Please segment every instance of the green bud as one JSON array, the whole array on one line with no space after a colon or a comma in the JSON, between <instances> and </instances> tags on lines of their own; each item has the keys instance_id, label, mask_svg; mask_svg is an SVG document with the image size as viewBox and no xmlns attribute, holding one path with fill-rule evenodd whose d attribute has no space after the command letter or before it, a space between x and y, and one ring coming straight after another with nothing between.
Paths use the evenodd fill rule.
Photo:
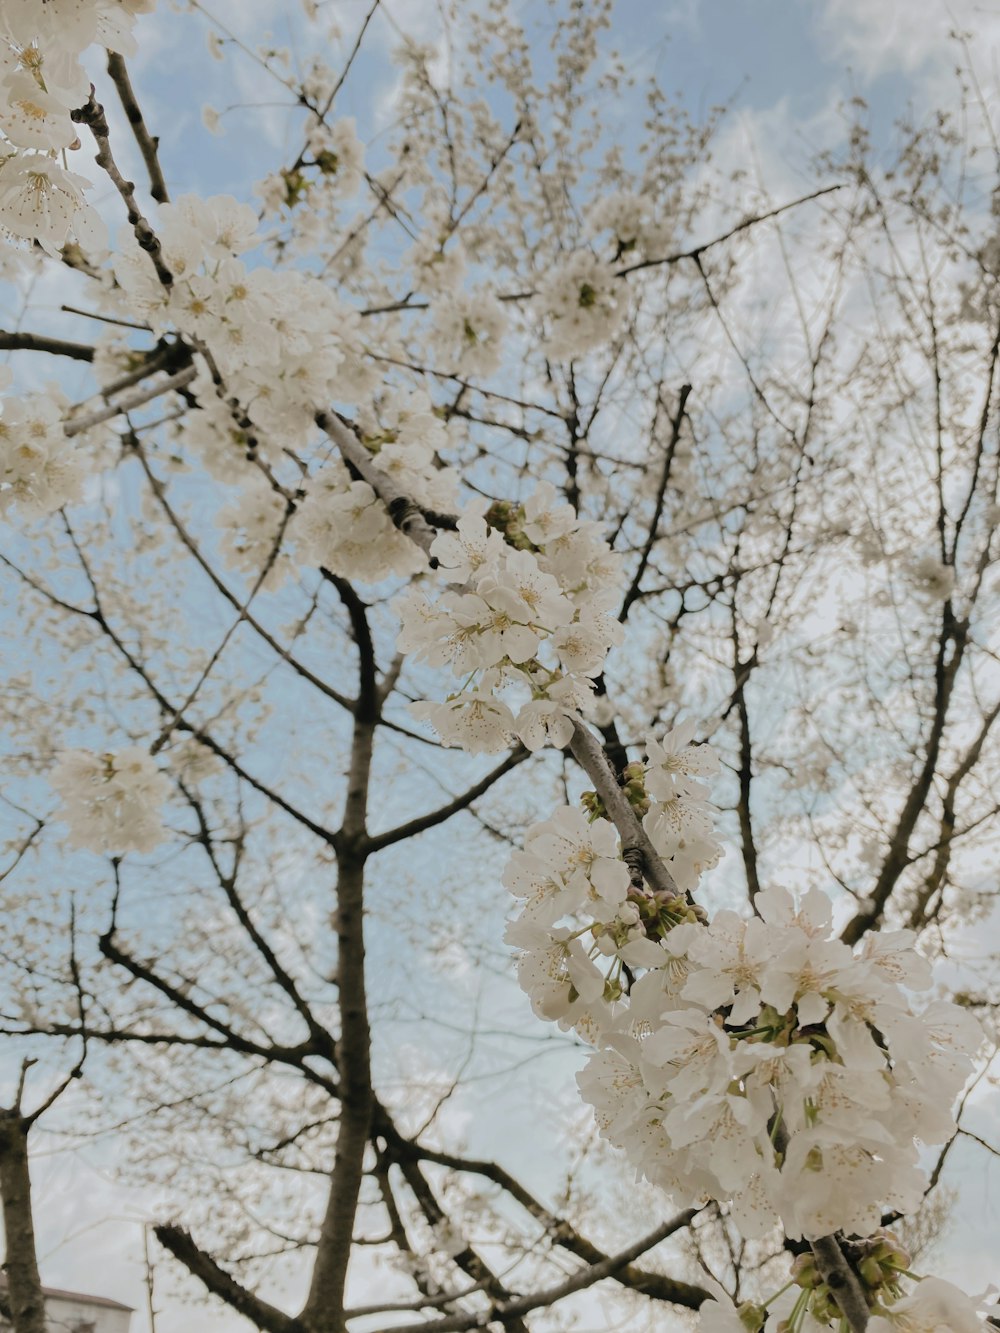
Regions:
<instances>
[{"instance_id":1,"label":"green bud","mask_svg":"<svg viewBox=\"0 0 1000 1333\"><path fill-rule=\"evenodd\" d=\"M912 1262L912 1256L893 1238L888 1236L880 1242L876 1252L883 1268L892 1271L904 1271L910 1269Z\"/></svg>"},{"instance_id":2,"label":"green bud","mask_svg":"<svg viewBox=\"0 0 1000 1333\"><path fill-rule=\"evenodd\" d=\"M871 1254L864 1257L857 1266L857 1270L864 1284L872 1290L882 1285L883 1276L879 1262L875 1255Z\"/></svg>"},{"instance_id":3,"label":"green bud","mask_svg":"<svg viewBox=\"0 0 1000 1333\"><path fill-rule=\"evenodd\" d=\"M631 806L640 817L649 811L650 803L643 786L630 782L623 789L625 796Z\"/></svg>"},{"instance_id":4,"label":"green bud","mask_svg":"<svg viewBox=\"0 0 1000 1333\"><path fill-rule=\"evenodd\" d=\"M595 791L584 791L581 796L581 804L592 822L594 819L605 816L605 808L601 799Z\"/></svg>"},{"instance_id":5,"label":"green bud","mask_svg":"<svg viewBox=\"0 0 1000 1333\"><path fill-rule=\"evenodd\" d=\"M791 1265L791 1278L799 1286L804 1289L811 1288L817 1285L819 1277L814 1258L811 1253L804 1253L797 1256Z\"/></svg>"},{"instance_id":6,"label":"green bud","mask_svg":"<svg viewBox=\"0 0 1000 1333\"><path fill-rule=\"evenodd\" d=\"M285 188L285 204L289 209L293 208L308 191L308 182L301 172L285 170L281 173Z\"/></svg>"},{"instance_id":7,"label":"green bud","mask_svg":"<svg viewBox=\"0 0 1000 1333\"><path fill-rule=\"evenodd\" d=\"M819 1323L833 1323L839 1321L841 1313L826 1284L822 1284L816 1291L809 1303L809 1311Z\"/></svg>"},{"instance_id":8,"label":"green bud","mask_svg":"<svg viewBox=\"0 0 1000 1333\"><path fill-rule=\"evenodd\" d=\"M317 154L315 161L322 174L327 175L332 175L336 173L339 165L339 158L337 154L331 150L326 149Z\"/></svg>"},{"instance_id":9,"label":"green bud","mask_svg":"<svg viewBox=\"0 0 1000 1333\"><path fill-rule=\"evenodd\" d=\"M766 1312L764 1308L748 1301L741 1304L737 1309L738 1318L749 1333L758 1333L763 1328L766 1318Z\"/></svg>"}]
</instances>

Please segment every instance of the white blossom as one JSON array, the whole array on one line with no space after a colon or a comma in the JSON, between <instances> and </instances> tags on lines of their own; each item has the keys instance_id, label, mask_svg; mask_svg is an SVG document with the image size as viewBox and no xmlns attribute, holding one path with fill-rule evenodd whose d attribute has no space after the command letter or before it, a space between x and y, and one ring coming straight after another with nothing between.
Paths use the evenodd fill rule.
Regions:
<instances>
[{"instance_id":1,"label":"white blossom","mask_svg":"<svg viewBox=\"0 0 1000 1333\"><path fill-rule=\"evenodd\" d=\"M434 303L431 335L441 366L462 377L486 377L495 373L501 364L502 344L507 325L506 316L500 303L489 289L448 291Z\"/></svg>"},{"instance_id":2,"label":"white blossom","mask_svg":"<svg viewBox=\"0 0 1000 1333\"><path fill-rule=\"evenodd\" d=\"M911 1292L886 1307L881 1307L868 1322L868 1333L982 1333L984 1325L978 1316L978 1305L954 1285L940 1278L924 1277Z\"/></svg>"},{"instance_id":3,"label":"white blossom","mask_svg":"<svg viewBox=\"0 0 1000 1333\"><path fill-rule=\"evenodd\" d=\"M170 783L147 752L135 745L117 751L97 754L82 750L63 752L50 774L50 781L63 802L57 816L69 825L69 842L73 846L120 855L130 852L148 853L155 849L166 835L162 818L162 808L170 792Z\"/></svg>"},{"instance_id":4,"label":"white blossom","mask_svg":"<svg viewBox=\"0 0 1000 1333\"><path fill-rule=\"evenodd\" d=\"M719 771L719 760L709 746L695 746L691 744L695 729L694 721L679 725L665 735L660 743L653 739L647 740L647 765L646 788L650 796L660 801L667 801L676 797L702 799L708 794L709 786L701 779L715 777Z\"/></svg>"},{"instance_id":5,"label":"white blossom","mask_svg":"<svg viewBox=\"0 0 1000 1333\"><path fill-rule=\"evenodd\" d=\"M551 327L545 341L547 353L552 359L570 359L581 356L615 336L625 316L627 289L615 276L613 268L586 250L579 250L559 260L542 282L535 300L538 309Z\"/></svg>"}]
</instances>

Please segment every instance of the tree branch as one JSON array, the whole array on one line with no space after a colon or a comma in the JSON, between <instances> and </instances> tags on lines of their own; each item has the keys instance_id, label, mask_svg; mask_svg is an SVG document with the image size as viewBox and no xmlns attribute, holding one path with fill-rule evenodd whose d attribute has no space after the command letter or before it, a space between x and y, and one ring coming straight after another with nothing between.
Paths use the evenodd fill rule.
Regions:
<instances>
[{"instance_id":1,"label":"tree branch","mask_svg":"<svg viewBox=\"0 0 1000 1333\"><path fill-rule=\"evenodd\" d=\"M624 597L618 616L619 621L624 623L632 605L639 595L640 586L654 545L658 534L667 485L686 409L687 400L692 390L691 384L683 384L679 392L676 412L672 420L670 437L667 443L654 502L654 508L647 535L634 575ZM657 411L660 406L662 396L657 392Z\"/></svg>"},{"instance_id":2,"label":"tree branch","mask_svg":"<svg viewBox=\"0 0 1000 1333\"><path fill-rule=\"evenodd\" d=\"M145 163L150 181L150 192L153 199L159 203L170 202L158 157L159 140L150 135L134 92L124 60L117 52L108 52L107 71L115 85L124 111Z\"/></svg>"},{"instance_id":3,"label":"tree branch","mask_svg":"<svg viewBox=\"0 0 1000 1333\"><path fill-rule=\"evenodd\" d=\"M472 1316L459 1314L421 1323L395 1326L394 1333L459 1333L463 1330L484 1328L495 1321L506 1325L520 1320L520 1316L540 1308L551 1306L571 1295L615 1275L635 1259L690 1223L698 1210L693 1208L678 1214L623 1250L581 1270L563 1282L544 1290L494 1304L492 1308ZM702 1291L700 1300L689 1308L697 1308L710 1294Z\"/></svg>"},{"instance_id":4,"label":"tree branch","mask_svg":"<svg viewBox=\"0 0 1000 1333\"><path fill-rule=\"evenodd\" d=\"M96 350L90 345L24 332L11 332L0 329L0 351L13 350L38 351L92 363Z\"/></svg>"},{"instance_id":5,"label":"tree branch","mask_svg":"<svg viewBox=\"0 0 1000 1333\"><path fill-rule=\"evenodd\" d=\"M188 1232L174 1225L160 1224L153 1227L154 1235L161 1245L178 1260L211 1292L265 1333L307 1333L306 1327L299 1321L267 1303L246 1289L216 1263L214 1259L197 1245Z\"/></svg>"},{"instance_id":6,"label":"tree branch","mask_svg":"<svg viewBox=\"0 0 1000 1333\"><path fill-rule=\"evenodd\" d=\"M437 826L468 807L491 788L502 777L529 757L529 752L522 746L517 746L503 760L463 793L437 809L416 817L394 828L370 837L366 844L369 852L374 853Z\"/></svg>"}]
</instances>

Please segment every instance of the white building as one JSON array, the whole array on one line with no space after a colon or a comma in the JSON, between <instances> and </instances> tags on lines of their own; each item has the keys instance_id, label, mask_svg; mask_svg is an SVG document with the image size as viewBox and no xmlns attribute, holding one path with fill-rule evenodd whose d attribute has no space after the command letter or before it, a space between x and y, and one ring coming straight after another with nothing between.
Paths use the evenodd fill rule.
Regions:
<instances>
[{"instance_id":1,"label":"white building","mask_svg":"<svg viewBox=\"0 0 1000 1333\"><path fill-rule=\"evenodd\" d=\"M108 1298L65 1291L46 1287L44 1291L49 1333L129 1333L132 1309ZM0 1333L8 1333L13 1326L0 1315Z\"/></svg>"}]
</instances>

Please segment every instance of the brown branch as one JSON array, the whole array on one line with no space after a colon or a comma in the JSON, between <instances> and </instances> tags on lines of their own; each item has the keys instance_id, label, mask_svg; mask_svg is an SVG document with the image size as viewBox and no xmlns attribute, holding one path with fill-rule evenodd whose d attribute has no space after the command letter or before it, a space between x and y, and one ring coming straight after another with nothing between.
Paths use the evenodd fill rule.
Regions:
<instances>
[{"instance_id":1,"label":"brown branch","mask_svg":"<svg viewBox=\"0 0 1000 1333\"><path fill-rule=\"evenodd\" d=\"M762 213L749 216L725 232L709 241L703 243L684 251L679 251L660 258L643 260L617 271L616 276L623 277L635 272L653 267L676 264L686 259L697 259L708 250L761 222L769 220L804 204L844 188L845 181L815 190L811 193Z\"/></svg>"},{"instance_id":2,"label":"brown branch","mask_svg":"<svg viewBox=\"0 0 1000 1333\"><path fill-rule=\"evenodd\" d=\"M373 1L360 27L358 34L341 72L326 99L322 110L315 111L318 120L322 123L334 104L335 100L347 77L360 50L367 29L382 0ZM305 156L307 149L303 147L289 170L289 175L297 172L306 162Z\"/></svg>"},{"instance_id":3,"label":"brown branch","mask_svg":"<svg viewBox=\"0 0 1000 1333\"><path fill-rule=\"evenodd\" d=\"M90 362L94 360L95 349L89 345L35 334L0 330L0 351L16 350L37 351L83 361Z\"/></svg>"},{"instance_id":4,"label":"brown branch","mask_svg":"<svg viewBox=\"0 0 1000 1333\"><path fill-rule=\"evenodd\" d=\"M702 254L754 226L814 200L844 188L847 182L840 182L820 189L762 213L748 216L725 232L707 241L682 251L678 251L659 258L642 260L616 271L614 277L623 278L635 272L655 267L675 265L685 260L698 260ZM394 303L362 311L362 315L369 315L407 310L419 311L428 308L429 302L413 302L409 296ZM536 295L534 289L516 292L499 294L498 300L516 302L530 299Z\"/></svg>"},{"instance_id":5,"label":"brown branch","mask_svg":"<svg viewBox=\"0 0 1000 1333\"><path fill-rule=\"evenodd\" d=\"M150 194L159 203L169 203L169 196L158 158L159 139L150 135L134 92L124 60L117 52L108 52L107 71L115 85L124 111L145 163L150 181Z\"/></svg>"},{"instance_id":6,"label":"brown branch","mask_svg":"<svg viewBox=\"0 0 1000 1333\"><path fill-rule=\"evenodd\" d=\"M357 712L363 715L372 723L377 722L380 699L377 684L378 671L374 645L367 618L367 606L348 580L321 567L320 574L335 587L347 611L351 626L352 635L359 654L359 692L355 707Z\"/></svg>"},{"instance_id":7,"label":"brown branch","mask_svg":"<svg viewBox=\"0 0 1000 1333\"><path fill-rule=\"evenodd\" d=\"M433 811L428 812L382 833L369 837L367 844L368 852L377 852L439 825L470 806L473 802L483 795L502 777L529 757L529 752L522 746L518 746L475 784L446 804Z\"/></svg>"},{"instance_id":8,"label":"brown branch","mask_svg":"<svg viewBox=\"0 0 1000 1333\"><path fill-rule=\"evenodd\" d=\"M42 1286L38 1266L33 1221L28 1152L29 1119L21 1114L19 1104L16 1100L13 1107L0 1109L0 1188L6 1245L3 1268L7 1281L7 1300L15 1333L46 1333L47 1327Z\"/></svg>"},{"instance_id":9,"label":"brown branch","mask_svg":"<svg viewBox=\"0 0 1000 1333\"><path fill-rule=\"evenodd\" d=\"M680 891L672 876L655 849L641 822L623 792L598 740L584 723L576 719L570 748L574 757L591 779L608 815L621 836L623 859L634 869L639 869L653 888L672 897L678 896Z\"/></svg>"},{"instance_id":10,"label":"brown branch","mask_svg":"<svg viewBox=\"0 0 1000 1333\"><path fill-rule=\"evenodd\" d=\"M372 487L383 501L395 526L428 554L430 567L435 569L438 561L428 553L437 534L409 495L391 478L374 464L372 456L350 428L333 413L318 411L315 418L317 425L331 437L343 456Z\"/></svg>"},{"instance_id":11,"label":"brown branch","mask_svg":"<svg viewBox=\"0 0 1000 1333\"><path fill-rule=\"evenodd\" d=\"M176 373L115 402L81 416L69 418L63 425L64 432L68 437L72 437L96 425L128 412L170 392L177 391L193 381L197 373L196 367L189 366Z\"/></svg>"},{"instance_id":12,"label":"brown branch","mask_svg":"<svg viewBox=\"0 0 1000 1333\"><path fill-rule=\"evenodd\" d=\"M86 1053L86 1039L84 1034L83 1054L74 1069L34 1111L26 1114L22 1104L28 1072L37 1061L29 1057L22 1061L16 1092L11 1107L0 1107L0 1201L4 1223L5 1249L3 1268L6 1280L6 1315L12 1322L14 1333L47 1333L44 1293L38 1268L32 1205L28 1144L31 1127L60 1097L81 1072L83 1057Z\"/></svg>"},{"instance_id":13,"label":"brown branch","mask_svg":"<svg viewBox=\"0 0 1000 1333\"><path fill-rule=\"evenodd\" d=\"M359 682L342 825L333 839L338 861L335 926L337 937L336 977L339 996L340 1034L335 1049L340 1085L341 1112L329 1193L307 1298L301 1316L306 1325L317 1333L340 1333L343 1323L345 1289L374 1102L370 1058L371 1038L366 995L364 919L364 887L367 808L375 732L378 722L378 697L375 653L364 604L345 580L334 580L349 612L359 655Z\"/></svg>"},{"instance_id":14,"label":"brown branch","mask_svg":"<svg viewBox=\"0 0 1000 1333\"><path fill-rule=\"evenodd\" d=\"M853 1333L864 1333L868 1323L869 1311L862 1286L847 1259L836 1236L829 1235L810 1242L817 1268Z\"/></svg>"},{"instance_id":15,"label":"brown branch","mask_svg":"<svg viewBox=\"0 0 1000 1333\"><path fill-rule=\"evenodd\" d=\"M425 1147L401 1136L382 1107L377 1105L373 1125L374 1131L385 1139L388 1154L396 1161L409 1157L432 1162L458 1172L479 1175L502 1189L544 1228L555 1244L590 1265L603 1263L609 1256L578 1232L567 1220L552 1213L518 1180L503 1167L491 1161L465 1158ZM657 1273L630 1265L616 1274L622 1284L650 1298L696 1308L708 1296L706 1290Z\"/></svg>"},{"instance_id":16,"label":"brown branch","mask_svg":"<svg viewBox=\"0 0 1000 1333\"><path fill-rule=\"evenodd\" d=\"M691 384L683 384L679 392L677 408L671 424L671 434L666 446L654 503L654 509L647 535L636 570L624 598L618 616L619 621L624 623L631 607L638 596L641 583L658 533L667 485L686 409L687 400L692 390ZM661 403L661 395L657 392L657 412Z\"/></svg>"},{"instance_id":17,"label":"brown branch","mask_svg":"<svg viewBox=\"0 0 1000 1333\"><path fill-rule=\"evenodd\" d=\"M692 1208L678 1214L623 1250L578 1272L563 1282L547 1289L495 1304L491 1309L472 1316L459 1314L421 1323L396 1326L395 1333L452 1333L485 1327L494 1322L509 1324L520 1320L520 1316L540 1308L551 1306L571 1295L617 1274L635 1259L690 1223L699 1210ZM710 1295L704 1291L699 1305Z\"/></svg>"},{"instance_id":18,"label":"brown branch","mask_svg":"<svg viewBox=\"0 0 1000 1333\"><path fill-rule=\"evenodd\" d=\"M126 319L80 308L70 304L64 303L59 306L60 312L75 314L94 321L109 324L116 327L126 328L151 334L153 328L147 323L141 323L130 321Z\"/></svg>"},{"instance_id":19,"label":"brown branch","mask_svg":"<svg viewBox=\"0 0 1000 1333\"><path fill-rule=\"evenodd\" d=\"M173 283L173 274L163 259L161 245L152 228L140 210L135 198L134 184L122 176L111 151L108 126L103 107L96 100L92 92L87 104L71 113L72 121L89 127L99 148L94 161L108 175L126 206L128 220L139 245L149 256L161 284L168 292Z\"/></svg>"},{"instance_id":20,"label":"brown branch","mask_svg":"<svg viewBox=\"0 0 1000 1333\"><path fill-rule=\"evenodd\" d=\"M192 365L192 349L180 339L171 342L164 339L159 341L155 347L142 354L139 364L133 369L123 373L107 384L100 387L100 395L109 402L114 395L140 382L158 370L168 370L172 373Z\"/></svg>"},{"instance_id":21,"label":"brown branch","mask_svg":"<svg viewBox=\"0 0 1000 1333\"><path fill-rule=\"evenodd\" d=\"M491 1267L469 1243L451 1257L453 1262L499 1304L507 1304L511 1298L510 1293ZM415 1158L408 1157L399 1162L400 1169L429 1225L433 1228L445 1221L446 1216ZM519 1314L514 1312L509 1319L514 1333L530 1333ZM464 1315L452 1317L459 1318L461 1328L477 1328L477 1316Z\"/></svg>"},{"instance_id":22,"label":"brown branch","mask_svg":"<svg viewBox=\"0 0 1000 1333\"><path fill-rule=\"evenodd\" d=\"M730 605L731 615L733 652L733 667L735 683L731 706L735 706L739 724L739 797L737 803L742 855L750 905L756 910L755 901L761 889L758 868L758 856L754 833L751 805L752 771L753 758L749 711L746 699L746 687L752 672L758 664L756 647L745 660L741 660L741 646L737 613L738 578Z\"/></svg>"},{"instance_id":23,"label":"brown branch","mask_svg":"<svg viewBox=\"0 0 1000 1333\"><path fill-rule=\"evenodd\" d=\"M986 388L978 425L975 444L975 456L968 491L958 516L955 520L950 558L952 564L954 564L962 531L976 492L982 459L985 451L986 436L990 421L994 379L1000 354L1000 321L998 321L990 350Z\"/></svg>"},{"instance_id":24,"label":"brown branch","mask_svg":"<svg viewBox=\"0 0 1000 1333\"><path fill-rule=\"evenodd\" d=\"M188 1232L177 1226L162 1224L153 1227L154 1235L161 1245L178 1260L211 1292L265 1333L308 1333L304 1324L251 1293L220 1267L212 1257L199 1247Z\"/></svg>"},{"instance_id":25,"label":"brown branch","mask_svg":"<svg viewBox=\"0 0 1000 1333\"><path fill-rule=\"evenodd\" d=\"M237 888L238 852L234 859L234 864L230 874L225 872L217 856L202 803L181 781L180 787L189 803L198 823L201 844L211 865L217 881L241 927L270 971L276 983L290 1001L304 1023L317 1052L324 1054L333 1064L335 1056L333 1040L327 1028L317 1019L292 976L282 964L272 946L255 924Z\"/></svg>"},{"instance_id":26,"label":"brown branch","mask_svg":"<svg viewBox=\"0 0 1000 1333\"><path fill-rule=\"evenodd\" d=\"M978 761L990 731L1000 715L1000 701L984 718L979 732L967 750L961 762L948 779L943 797L940 824L940 834L932 867L909 914L908 926L916 930L925 923L929 903L943 885L948 872L955 835L957 798L961 783Z\"/></svg>"},{"instance_id":27,"label":"brown branch","mask_svg":"<svg viewBox=\"0 0 1000 1333\"><path fill-rule=\"evenodd\" d=\"M752 751L749 712L747 707L744 682L737 687L736 701L740 732L739 791L738 812L741 837L741 847L749 899L752 907L761 889L758 870L758 858L751 811Z\"/></svg>"},{"instance_id":28,"label":"brown branch","mask_svg":"<svg viewBox=\"0 0 1000 1333\"><path fill-rule=\"evenodd\" d=\"M968 622L955 622L950 601L944 606L934 669L934 709L923 762L907 796L890 839L888 851L866 906L852 917L840 935L845 943L853 945L879 921L899 878L909 863L909 843L930 791L935 777L951 694L964 653L968 631Z\"/></svg>"},{"instance_id":29,"label":"brown branch","mask_svg":"<svg viewBox=\"0 0 1000 1333\"><path fill-rule=\"evenodd\" d=\"M304 1065L304 1056L317 1053L311 1040L293 1047L269 1041L265 1045L235 1031L231 1025L217 1018L149 966L121 949L114 941L114 924L99 940L100 953L109 961L121 967L137 980L142 981L161 994L176 1008L219 1035L226 1047L242 1054L292 1066L301 1070L334 1095L338 1095L338 1089L327 1080ZM99 1038L102 1034L88 1030L90 1036Z\"/></svg>"}]
</instances>

